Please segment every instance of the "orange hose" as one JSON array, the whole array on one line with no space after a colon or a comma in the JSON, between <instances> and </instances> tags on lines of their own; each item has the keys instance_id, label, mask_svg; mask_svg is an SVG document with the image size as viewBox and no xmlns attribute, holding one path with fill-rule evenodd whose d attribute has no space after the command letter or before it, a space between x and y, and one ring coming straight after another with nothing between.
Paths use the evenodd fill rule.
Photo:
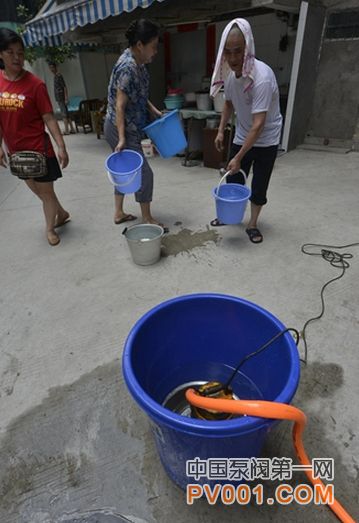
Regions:
<instances>
[{"instance_id":1,"label":"orange hose","mask_svg":"<svg viewBox=\"0 0 359 523\"><path fill-rule=\"evenodd\" d=\"M246 400L219 399L200 396L192 389L186 390L186 399L192 405L199 408L214 410L218 412L224 412L236 414L245 414L250 416L274 419L284 419L294 421L293 434L293 443L299 462L303 465L312 465L305 451L302 439L302 435L307 421L306 415L299 409L288 404L266 401ZM329 505L331 509L342 523L355 523L354 519L350 516L338 501L334 499L333 504ZM324 488L324 483L318 478L314 478L311 470L306 470L305 472L308 478L313 485L320 485Z\"/></svg>"}]
</instances>

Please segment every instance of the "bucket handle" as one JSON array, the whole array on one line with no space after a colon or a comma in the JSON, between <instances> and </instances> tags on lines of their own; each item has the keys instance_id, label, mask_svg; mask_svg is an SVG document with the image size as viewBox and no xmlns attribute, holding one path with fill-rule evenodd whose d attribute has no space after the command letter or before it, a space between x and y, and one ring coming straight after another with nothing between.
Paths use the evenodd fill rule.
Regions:
<instances>
[{"instance_id":1,"label":"bucket handle","mask_svg":"<svg viewBox=\"0 0 359 523\"><path fill-rule=\"evenodd\" d=\"M164 123L166 119L165 116L167 116L171 113L177 112L178 114L178 109L174 109L169 112L167 112L160 117L158 117L160 118L154 121L158 122L158 124L162 126Z\"/></svg>"},{"instance_id":2,"label":"bucket handle","mask_svg":"<svg viewBox=\"0 0 359 523\"><path fill-rule=\"evenodd\" d=\"M227 171L221 178L218 184L217 190L216 194L219 195L219 191L220 187L221 184L228 175L232 174L231 171ZM245 172L244 170L240 169L239 173L240 172L243 175L245 180L245 184L243 185L246 185L248 180L248 176Z\"/></svg>"},{"instance_id":3,"label":"bucket handle","mask_svg":"<svg viewBox=\"0 0 359 523\"><path fill-rule=\"evenodd\" d=\"M107 173L110 183L116 187L124 187L132 183L134 180L138 172L138 168L137 170L135 170L130 180L125 183L119 184L115 184L112 179L109 171L107 171Z\"/></svg>"}]
</instances>

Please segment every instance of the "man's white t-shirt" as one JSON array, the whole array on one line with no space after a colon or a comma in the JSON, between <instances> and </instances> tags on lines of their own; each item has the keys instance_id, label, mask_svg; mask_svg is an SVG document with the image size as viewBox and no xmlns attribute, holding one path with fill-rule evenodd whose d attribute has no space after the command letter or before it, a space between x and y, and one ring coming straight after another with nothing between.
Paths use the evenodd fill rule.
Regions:
<instances>
[{"instance_id":1,"label":"man's white t-shirt","mask_svg":"<svg viewBox=\"0 0 359 523\"><path fill-rule=\"evenodd\" d=\"M236 78L235 73L231 71L225 82L224 87L225 99L232 102L236 116L236 130L233 142L238 145L242 145L246 138L252 125L253 118L253 114L263 112L267 112L263 131L253 146L265 147L279 144L282 124L282 117L280 113L279 102L279 92L277 82L274 74L271 68L263 62L255 59L255 80L251 87L244 93L245 83L244 77Z\"/></svg>"}]
</instances>

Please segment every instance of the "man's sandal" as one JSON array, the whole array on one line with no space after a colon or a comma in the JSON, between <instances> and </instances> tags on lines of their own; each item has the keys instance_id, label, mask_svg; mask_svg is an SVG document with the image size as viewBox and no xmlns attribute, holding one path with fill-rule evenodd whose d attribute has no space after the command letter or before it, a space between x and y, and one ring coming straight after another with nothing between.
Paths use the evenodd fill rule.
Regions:
<instances>
[{"instance_id":1,"label":"man's sandal","mask_svg":"<svg viewBox=\"0 0 359 523\"><path fill-rule=\"evenodd\" d=\"M210 225L213 227L217 227L223 226L227 225L223 223L218 220L218 218L216 218L211 221L210 220Z\"/></svg>"},{"instance_id":2,"label":"man's sandal","mask_svg":"<svg viewBox=\"0 0 359 523\"><path fill-rule=\"evenodd\" d=\"M248 235L251 242L257 244L257 243L261 243L263 240L263 236L261 233L258 228L249 228L245 230L247 234Z\"/></svg>"}]
</instances>

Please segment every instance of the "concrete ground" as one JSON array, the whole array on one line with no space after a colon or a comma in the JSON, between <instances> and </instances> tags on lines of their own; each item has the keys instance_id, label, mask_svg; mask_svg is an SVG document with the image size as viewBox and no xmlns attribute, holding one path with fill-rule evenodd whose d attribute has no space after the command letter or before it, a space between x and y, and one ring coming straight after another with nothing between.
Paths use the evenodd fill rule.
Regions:
<instances>
[{"instance_id":1,"label":"concrete ground","mask_svg":"<svg viewBox=\"0 0 359 523\"><path fill-rule=\"evenodd\" d=\"M286 325L301 329L307 319L320 312L320 289L325 282L341 273L320 258L302 255L300 246L307 242L341 245L359 242L359 153L339 154L297 150L278 158L261 224L264 240L262 245L251 245L241 225L208 230L208 223L215 213L210 189L219 181L217 171L200 167L183 168L179 158L151 160L155 173L154 215L170 227L166 255L154 266L142 267L133 264L121 227L113 225L113 196L102 165L109 150L104 140L97 140L94 134L67 137L71 163L55 188L73 220L61 230L61 245L50 248L44 237L42 212L38 201L23 183L1 169L0 176L1 347L0 366L0 521L4 523L51 523L184 522L275 521L336 521L328 507L289 505L209 506L204 500L187 507L183 492L168 479L158 459L147 418L128 394L122 378L120 359L125 339L134 322L154 306L167 299L188 293L217 292L244 297L268 309ZM358 382L359 246L344 249L352 254L351 266L343 278L325 290L325 316L308 327L308 365L302 368L301 384L293 403L304 409L309 419L304 442L309 456L335 459L335 494L354 517L358 517ZM269 436L263 455L293 457L289 423L283 423ZM127 198L127 211L139 214L132 196ZM277 483L265 483L265 496L270 495ZM292 485L303 482L305 476L297 471Z\"/></svg>"}]
</instances>

